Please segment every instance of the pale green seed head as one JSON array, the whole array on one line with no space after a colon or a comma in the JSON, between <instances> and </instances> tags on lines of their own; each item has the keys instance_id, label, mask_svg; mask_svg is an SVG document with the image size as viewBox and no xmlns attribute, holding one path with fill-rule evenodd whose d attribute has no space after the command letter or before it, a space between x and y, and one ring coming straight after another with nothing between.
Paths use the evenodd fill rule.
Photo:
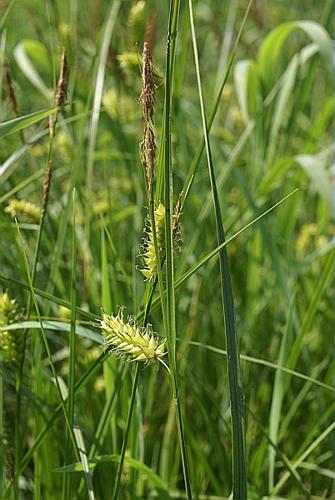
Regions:
<instances>
[{"instance_id":1,"label":"pale green seed head","mask_svg":"<svg viewBox=\"0 0 335 500\"><path fill-rule=\"evenodd\" d=\"M36 223L39 222L41 212L40 208L33 204L24 200L11 199L4 211L9 214L13 218L17 218L21 222L32 222Z\"/></svg>"},{"instance_id":2,"label":"pale green seed head","mask_svg":"<svg viewBox=\"0 0 335 500\"><path fill-rule=\"evenodd\" d=\"M23 336L21 331L15 330L0 330L0 355L2 355L5 361L14 363L15 365L19 364L21 358L23 345ZM18 311L18 307L15 299L10 299L9 295L5 292L0 294L0 327L3 328L19 319L20 316Z\"/></svg>"},{"instance_id":3,"label":"pale green seed head","mask_svg":"<svg viewBox=\"0 0 335 500\"><path fill-rule=\"evenodd\" d=\"M112 353L123 356L132 361L139 361L148 364L158 360L166 354L165 345L165 341L159 341L154 335L152 329L148 326L144 328L140 328L133 319L129 318L126 322L123 317L122 310L116 316L104 314L101 322L101 326L103 330L105 339L105 345L109 348Z\"/></svg>"},{"instance_id":4,"label":"pale green seed head","mask_svg":"<svg viewBox=\"0 0 335 500\"><path fill-rule=\"evenodd\" d=\"M153 234L151 224L149 221L147 231L147 237L145 243L145 252L142 257L143 258L144 268L140 270L144 276L148 279L152 279L157 276L158 270L158 265L157 258L155 250ZM156 230L157 244L159 256L159 260L162 261L165 255L165 206L160 202L155 211L155 226Z\"/></svg>"}]
</instances>

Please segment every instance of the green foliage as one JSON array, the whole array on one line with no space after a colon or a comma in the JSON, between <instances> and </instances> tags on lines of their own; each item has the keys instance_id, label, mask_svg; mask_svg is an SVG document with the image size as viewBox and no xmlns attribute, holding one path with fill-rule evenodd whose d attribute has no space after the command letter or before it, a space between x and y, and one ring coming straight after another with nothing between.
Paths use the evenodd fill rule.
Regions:
<instances>
[{"instance_id":1,"label":"green foliage","mask_svg":"<svg viewBox=\"0 0 335 500\"><path fill-rule=\"evenodd\" d=\"M11 85L5 77L0 85L0 222L1 226L0 289L0 494L5 498L86 499L187 498L228 498L233 490L237 499L236 470L242 471L246 453L248 498L332 498L335 494L333 424L335 363L333 354L334 304L334 217L332 176L334 113L331 25L335 2L253 2L244 26L247 2L193 1L194 17L189 14L187 2L171 2L170 43L166 44L170 3L153 1L74 2L31 2L1 3L0 68L10 68ZM141 53L145 36L152 50L155 90L154 126L157 152L153 198L148 201L139 145L143 135L141 103ZM63 45L68 59L67 101L62 111L53 108ZM173 209L178 204L181 227L181 252L175 252ZM239 380L237 346L225 345L222 296L231 340L237 337L241 363ZM48 161L53 165L48 204L42 212L42 198ZM155 219L156 245L150 221L143 255L139 255L147 211ZM245 420L246 446L232 438L241 420ZM124 305L135 315L132 323L112 314ZM245 415L237 402L230 393L243 387ZM110 349L129 354L131 364L108 354ZM48 129L48 117L58 114L53 138ZM141 362L159 358L161 362L148 367ZM107 324L104 336L99 323L102 314ZM34 216L20 216L19 207ZM160 337L152 335L151 322Z\"/></svg>"}]
</instances>

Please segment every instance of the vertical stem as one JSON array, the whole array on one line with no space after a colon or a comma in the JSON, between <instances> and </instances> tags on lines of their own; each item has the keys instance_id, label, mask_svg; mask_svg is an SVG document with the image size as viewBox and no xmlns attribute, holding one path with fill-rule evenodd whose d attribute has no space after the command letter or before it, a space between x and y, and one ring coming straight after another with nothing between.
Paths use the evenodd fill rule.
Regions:
<instances>
[{"instance_id":1,"label":"vertical stem","mask_svg":"<svg viewBox=\"0 0 335 500\"><path fill-rule=\"evenodd\" d=\"M137 361L133 383L131 396L129 409L127 419L125 433L123 440L122 445L120 456L120 460L118 466L116 478L113 491L112 500L117 500L118 496L119 489L122 470L127 444L133 410L135 405L135 401L140 369L139 364Z\"/></svg>"},{"instance_id":2,"label":"vertical stem","mask_svg":"<svg viewBox=\"0 0 335 500\"><path fill-rule=\"evenodd\" d=\"M176 408L183 473L187 497L188 499L192 499L192 494L184 428L178 385L178 377L176 355L176 320L175 303L174 280L173 240L172 229L173 178L171 148L171 93L172 79L171 70L173 66L173 61L171 57L171 44L172 38L176 36L176 32L172 33L172 22L178 15L180 2L171 0L170 7L168 32L167 37L166 60L165 104L165 135L164 139L165 145L164 180L165 216L166 265L166 333L168 348L169 361L172 377L172 384L173 400Z\"/></svg>"}]
</instances>

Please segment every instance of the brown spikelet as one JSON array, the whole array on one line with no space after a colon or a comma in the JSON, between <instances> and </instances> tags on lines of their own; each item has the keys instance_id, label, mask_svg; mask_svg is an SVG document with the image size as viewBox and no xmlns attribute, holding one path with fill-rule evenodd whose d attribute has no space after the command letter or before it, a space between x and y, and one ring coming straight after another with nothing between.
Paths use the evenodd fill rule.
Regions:
<instances>
[{"instance_id":1,"label":"brown spikelet","mask_svg":"<svg viewBox=\"0 0 335 500\"><path fill-rule=\"evenodd\" d=\"M61 109L64 105L66 100L67 95L68 73L68 68L66 55L64 47L62 51L60 74L56 90L55 101L56 107Z\"/></svg>"},{"instance_id":2,"label":"brown spikelet","mask_svg":"<svg viewBox=\"0 0 335 500\"><path fill-rule=\"evenodd\" d=\"M173 239L177 241L180 237L180 219L182 211L183 201L183 191L181 191L179 195L177 203L174 211L172 225Z\"/></svg>"},{"instance_id":3,"label":"brown spikelet","mask_svg":"<svg viewBox=\"0 0 335 500\"><path fill-rule=\"evenodd\" d=\"M144 166L147 184L149 198L152 193L155 169L155 163L156 149L155 136L153 122L153 117L155 101L155 88L151 56L148 43L145 41L142 56L142 83L143 87L140 99L143 105L143 120L144 124L143 141L141 146L142 152L142 162Z\"/></svg>"},{"instance_id":4,"label":"brown spikelet","mask_svg":"<svg viewBox=\"0 0 335 500\"><path fill-rule=\"evenodd\" d=\"M156 28L156 21L157 15L155 12L151 13L149 17L146 25L145 36L145 41L147 44L149 51L152 52L154 43L155 32Z\"/></svg>"},{"instance_id":5,"label":"brown spikelet","mask_svg":"<svg viewBox=\"0 0 335 500\"><path fill-rule=\"evenodd\" d=\"M147 119L151 119L153 117L153 113L155 101L155 87L153 79L153 72L151 55L148 43L145 40L144 44L142 56L142 80L143 86L142 93L140 98L143 104L144 109L144 113Z\"/></svg>"},{"instance_id":6,"label":"brown spikelet","mask_svg":"<svg viewBox=\"0 0 335 500\"><path fill-rule=\"evenodd\" d=\"M47 171L45 177L43 186L42 205L42 210L45 210L46 207L48 202L49 195L51 182L52 174L52 169L53 165L51 160L49 160L48 163Z\"/></svg>"},{"instance_id":7,"label":"brown spikelet","mask_svg":"<svg viewBox=\"0 0 335 500\"><path fill-rule=\"evenodd\" d=\"M58 112L61 111L65 103L67 95L68 70L67 60L65 50L63 47L61 58L60 74L57 85L55 93L55 107L58 108L56 114L49 117L49 121L48 123L50 135L53 135L55 131L55 127L57 119Z\"/></svg>"},{"instance_id":8,"label":"brown spikelet","mask_svg":"<svg viewBox=\"0 0 335 500\"><path fill-rule=\"evenodd\" d=\"M5 62L3 66L3 78L6 88L9 100L12 106L14 112L17 117L20 116L20 111L18 107L14 89L12 82L11 74L10 71L9 66L7 62Z\"/></svg>"}]
</instances>

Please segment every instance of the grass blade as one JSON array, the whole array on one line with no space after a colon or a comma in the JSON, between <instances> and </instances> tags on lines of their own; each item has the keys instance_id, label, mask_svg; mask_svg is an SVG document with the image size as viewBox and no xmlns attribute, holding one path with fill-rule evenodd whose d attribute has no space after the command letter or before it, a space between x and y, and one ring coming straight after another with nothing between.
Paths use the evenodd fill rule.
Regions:
<instances>
[{"instance_id":1,"label":"grass blade","mask_svg":"<svg viewBox=\"0 0 335 500\"><path fill-rule=\"evenodd\" d=\"M9 135L13 134L45 119L50 116L54 115L58 112L58 108L54 108L46 110L40 111L28 115L22 116L0 124L0 140Z\"/></svg>"},{"instance_id":2,"label":"grass blade","mask_svg":"<svg viewBox=\"0 0 335 500\"><path fill-rule=\"evenodd\" d=\"M236 332L234 302L229 266L228 257L225 246L219 253L221 286L221 292L224 312L226 335L228 370L228 375L231 410L232 436L233 474L233 498L240 500L247 500L247 479L244 410L244 404L239 362L239 352ZM219 199L211 151L201 82L195 26L194 24L192 0L189 0L189 7L192 39L197 80L203 127L206 153L214 206L216 222L218 244L225 243L225 236Z\"/></svg>"}]
</instances>

